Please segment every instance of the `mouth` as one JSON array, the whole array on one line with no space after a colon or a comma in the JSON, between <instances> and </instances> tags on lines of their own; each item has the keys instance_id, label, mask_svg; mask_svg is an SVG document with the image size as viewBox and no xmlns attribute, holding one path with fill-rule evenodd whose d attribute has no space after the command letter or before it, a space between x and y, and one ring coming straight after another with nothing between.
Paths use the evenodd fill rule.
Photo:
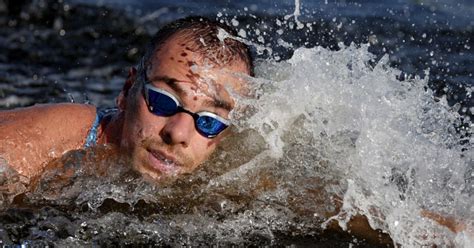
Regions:
<instances>
[{"instance_id":1,"label":"mouth","mask_svg":"<svg viewBox=\"0 0 474 248\"><path fill-rule=\"evenodd\" d=\"M176 174L180 166L174 157L167 155L164 153L160 151L156 150L148 150L147 149L148 153L149 164L152 169L168 175L171 174Z\"/></svg>"}]
</instances>

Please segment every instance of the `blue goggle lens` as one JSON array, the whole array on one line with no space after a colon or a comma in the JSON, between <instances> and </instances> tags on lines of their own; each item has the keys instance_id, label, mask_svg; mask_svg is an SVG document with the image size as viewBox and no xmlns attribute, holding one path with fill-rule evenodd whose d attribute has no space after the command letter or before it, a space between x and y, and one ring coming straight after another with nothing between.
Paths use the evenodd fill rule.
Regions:
<instances>
[{"instance_id":1,"label":"blue goggle lens","mask_svg":"<svg viewBox=\"0 0 474 248\"><path fill-rule=\"evenodd\" d=\"M195 122L198 131L203 135L207 137L213 137L217 135L225 129L228 126L215 118L211 117L212 116L200 115Z\"/></svg>"},{"instance_id":2,"label":"blue goggle lens","mask_svg":"<svg viewBox=\"0 0 474 248\"><path fill-rule=\"evenodd\" d=\"M152 89L148 89L148 100L149 108L151 111L153 113L160 116L170 116L176 114L178 109L178 104L174 99L169 96L159 92L155 91Z\"/></svg>"}]
</instances>

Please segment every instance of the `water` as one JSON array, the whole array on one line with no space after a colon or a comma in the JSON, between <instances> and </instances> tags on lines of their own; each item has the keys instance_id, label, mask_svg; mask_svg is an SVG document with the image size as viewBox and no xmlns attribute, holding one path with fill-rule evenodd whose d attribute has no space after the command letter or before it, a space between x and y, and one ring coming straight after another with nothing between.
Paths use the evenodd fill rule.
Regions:
<instances>
[{"instance_id":1,"label":"water","mask_svg":"<svg viewBox=\"0 0 474 248\"><path fill-rule=\"evenodd\" d=\"M190 14L210 15L229 22L250 42L256 45L255 52L258 59L252 97L237 99L240 106L253 106L245 112L234 111L236 136L226 141L212 159L194 174L155 186L147 184L121 160L96 161L110 152L110 147L71 152L55 163L66 166L46 174L36 190L10 203L15 193L23 191L22 179L7 171L3 171L2 183L11 187L2 191L1 240L6 243L55 244L60 246L167 245L264 245L377 246L377 242L356 240L349 235L322 230L328 219L336 219L343 228L348 218L356 214L365 214L371 226L389 234L393 243L408 247L436 244L442 246L469 247L473 240L464 233L456 234L420 214L424 209L461 220L473 233L473 186L474 156L472 152L473 78L472 4L468 1L310 1L302 0L297 15L295 2L248 1L228 2L106 1L90 6L77 4L92 1L74 1L42 8L40 0L27 19L25 14L3 22L1 46L7 48L0 58L0 83L1 107L9 108L40 102L87 101L100 105L112 105L126 74L125 68L136 61L147 38L163 23ZM74 175L72 180L65 180L60 176L69 173Z\"/></svg>"}]
</instances>

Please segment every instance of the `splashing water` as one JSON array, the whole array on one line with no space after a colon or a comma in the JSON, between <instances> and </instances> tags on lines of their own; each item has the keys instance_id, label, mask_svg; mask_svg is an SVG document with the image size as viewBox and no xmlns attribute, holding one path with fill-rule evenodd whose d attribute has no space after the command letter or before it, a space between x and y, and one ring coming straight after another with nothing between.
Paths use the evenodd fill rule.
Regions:
<instances>
[{"instance_id":1,"label":"splashing water","mask_svg":"<svg viewBox=\"0 0 474 248\"><path fill-rule=\"evenodd\" d=\"M63 169L46 174L35 192L27 194L24 201L31 206L42 206L44 202L68 212L68 229L57 227L56 234L31 233L28 239L56 240L56 244L69 245L90 244L109 245L115 242L147 245L257 244L266 245L284 243L286 237L299 237L321 233L329 220L336 220L344 229L350 216L361 214L367 217L371 226L389 234L395 243L407 247L433 244L466 247L472 241L468 233L472 231L472 154L471 125L461 132L455 128L462 126L458 114L449 107L444 99L435 99L426 86L427 78L397 79L401 72L388 66L386 56L375 62L375 56L367 51L368 45L343 47L336 52L319 47L297 49L291 59L281 62L262 61L257 67L257 78L249 85L254 95L237 99L245 111L232 113L236 119L235 136L226 140L214 157L197 172L174 181L157 186L151 186L127 168L127 162L108 160L97 162L94 157L102 158L109 148L105 147L95 151L76 151L62 158ZM424 210L463 220L466 231L456 234L423 215ZM61 214L43 209L36 217L56 220ZM75 167L72 180L61 180L71 169ZM66 232L68 238L60 238Z\"/></svg>"},{"instance_id":2,"label":"splashing water","mask_svg":"<svg viewBox=\"0 0 474 248\"><path fill-rule=\"evenodd\" d=\"M249 85L252 95L244 97L236 95L239 111L233 113L236 134L224 141L219 151L195 173L160 185L151 185L130 169L127 161L100 160L110 147L99 147L94 150L68 152L59 162L63 166L46 174L35 191L24 195L23 203L37 211L16 213L2 219L3 228L10 233L11 243L44 244L51 242L60 246L113 245L187 245L194 246L206 244L229 245L239 244L260 245L285 244L286 238L295 237L289 244L302 237L319 235L332 219L345 229L349 217L359 214L366 216L371 226L389 234L394 243L406 247L429 245L468 247L473 241L473 182L472 123L460 118L455 107L449 107L444 98L436 99L427 84L429 76L411 78L390 66L387 56L378 59L368 51L370 45L341 45L337 52L320 47L296 49L291 59L277 62L270 59L259 61L256 70L257 77ZM3 184L13 186L2 191L2 208L8 207L17 192L26 191L22 179L2 166L0 174ZM463 221L466 231L456 234L424 215L424 210ZM242 41L255 47L258 54L273 55L273 51L265 42L262 31L255 29L259 42L245 40L246 33L239 32ZM298 29L304 29L300 20L300 1L295 1L295 11L281 22L277 18L278 34L282 35L290 24L290 18L294 17ZM294 49L293 44L278 38L280 47ZM237 19L233 19L233 26L239 26ZM223 39L229 34L220 33ZM12 222L7 227L5 219Z\"/></svg>"},{"instance_id":3,"label":"splashing water","mask_svg":"<svg viewBox=\"0 0 474 248\"><path fill-rule=\"evenodd\" d=\"M448 106L445 99L435 100L427 85L427 78L421 79L417 77L398 81L401 72L388 66L387 56L376 62L367 45L344 47L337 51L331 51L318 47L311 49L299 48L289 61L272 65L277 68L263 67L260 73L272 79L272 90L261 96L254 104L258 111L244 123L259 131L265 139L271 156L290 161L294 169L288 172L288 182L300 170L317 171L321 161L327 161L344 185L342 210L335 217L343 228L351 216L362 214L368 217L371 226L388 232L396 243L409 247L432 244L468 246L465 235L473 230L472 207L473 200L472 169L473 164L472 149L472 123L467 122L468 127L464 129L458 114ZM463 221L469 231L456 235L421 214L425 209ZM314 155L312 160L302 156ZM306 143L307 138L313 142Z\"/></svg>"},{"instance_id":4,"label":"splashing water","mask_svg":"<svg viewBox=\"0 0 474 248\"><path fill-rule=\"evenodd\" d=\"M301 5L299 0L295 0L295 9L293 14L291 15L287 15L283 18L286 20L291 19L289 18L294 17L295 21L297 25L297 29L301 29L304 28L304 24L299 21L298 18L301 14L300 9Z\"/></svg>"}]
</instances>

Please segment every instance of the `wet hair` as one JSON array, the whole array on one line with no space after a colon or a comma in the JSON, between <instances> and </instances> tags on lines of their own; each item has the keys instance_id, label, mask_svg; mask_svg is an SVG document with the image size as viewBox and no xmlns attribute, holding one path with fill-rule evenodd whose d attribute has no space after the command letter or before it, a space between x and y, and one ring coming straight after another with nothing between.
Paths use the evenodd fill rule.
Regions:
<instances>
[{"instance_id":1,"label":"wet hair","mask_svg":"<svg viewBox=\"0 0 474 248\"><path fill-rule=\"evenodd\" d=\"M238 62L243 62L247 67L249 74L253 77L253 63L248 46L242 42L238 40L236 31L225 24L220 22L211 20L207 18L198 16L189 17L177 20L168 24L163 27L155 34L147 48L138 68L139 75L150 65L153 55L160 50L167 41L172 38L177 38L184 50L188 50L196 53L200 55L205 59L219 66L223 66ZM218 34L225 34L219 39Z\"/></svg>"}]
</instances>

